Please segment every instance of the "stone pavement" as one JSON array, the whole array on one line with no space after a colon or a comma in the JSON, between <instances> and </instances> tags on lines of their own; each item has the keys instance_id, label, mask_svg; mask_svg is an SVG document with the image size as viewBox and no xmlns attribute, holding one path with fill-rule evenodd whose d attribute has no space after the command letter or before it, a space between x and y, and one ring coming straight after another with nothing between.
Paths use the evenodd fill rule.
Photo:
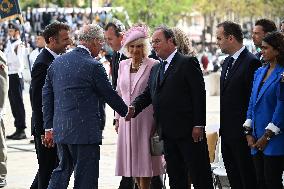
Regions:
<instances>
[{"instance_id":1,"label":"stone pavement","mask_svg":"<svg viewBox=\"0 0 284 189\"><path fill-rule=\"evenodd\" d=\"M34 146L35 145L28 142L33 138L30 135L30 126L31 110L28 92L28 86L26 86L24 94L24 100L26 111L27 133L28 139L16 141L12 140L7 140L8 150L8 164L7 185L4 189L28 189L30 186L37 171L37 161ZM117 135L112 125L113 111L107 106L107 117L106 128L103 135L104 135L103 145L101 147L100 173L99 184L99 188L106 189L114 189L118 188L121 177L114 176L115 171L116 143ZM207 96L207 131L210 132L218 130L219 120L219 96ZM4 117L4 121L6 129L6 135L12 134L15 130L13 123L14 119L13 119L9 105L9 101L6 104L6 114ZM73 188L73 179L72 177L68 188ZM208 79L209 78L205 77L206 84L206 88L208 88Z\"/></svg>"}]
</instances>

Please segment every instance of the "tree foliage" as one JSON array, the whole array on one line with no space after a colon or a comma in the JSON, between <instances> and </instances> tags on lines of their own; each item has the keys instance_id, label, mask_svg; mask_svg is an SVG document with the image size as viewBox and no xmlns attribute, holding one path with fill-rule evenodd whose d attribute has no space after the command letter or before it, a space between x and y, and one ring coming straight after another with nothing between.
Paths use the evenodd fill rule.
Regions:
<instances>
[{"instance_id":1,"label":"tree foliage","mask_svg":"<svg viewBox=\"0 0 284 189\"><path fill-rule=\"evenodd\" d=\"M113 2L113 6L123 7L127 11L132 22L136 23L139 22L144 22L151 26L156 26L162 24L166 24L172 26L176 24L178 20L187 15L191 8L192 0L178 0L174 1L164 0L117 0Z\"/></svg>"}]
</instances>

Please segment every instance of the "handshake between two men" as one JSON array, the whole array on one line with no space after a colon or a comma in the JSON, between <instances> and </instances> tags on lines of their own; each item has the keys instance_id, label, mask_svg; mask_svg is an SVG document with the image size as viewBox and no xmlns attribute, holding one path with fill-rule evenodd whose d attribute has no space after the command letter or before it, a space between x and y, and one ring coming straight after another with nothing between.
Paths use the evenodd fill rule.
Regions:
<instances>
[{"instance_id":1,"label":"handshake between two men","mask_svg":"<svg viewBox=\"0 0 284 189\"><path fill-rule=\"evenodd\" d=\"M42 142L43 145L48 148L54 147L55 143L54 145L53 134L53 130L51 129L52 130L45 131L45 135L43 137L43 135L41 136ZM127 121L131 121L129 120L134 116L135 112L135 107L133 106L129 106L128 109L128 111L125 117L126 122Z\"/></svg>"}]
</instances>

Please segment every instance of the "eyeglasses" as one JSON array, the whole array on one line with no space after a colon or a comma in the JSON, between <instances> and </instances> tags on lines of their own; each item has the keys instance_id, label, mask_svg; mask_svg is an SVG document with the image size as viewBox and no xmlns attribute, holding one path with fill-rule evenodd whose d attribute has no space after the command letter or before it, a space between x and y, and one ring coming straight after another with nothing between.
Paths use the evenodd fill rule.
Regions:
<instances>
[{"instance_id":1,"label":"eyeglasses","mask_svg":"<svg viewBox=\"0 0 284 189\"><path fill-rule=\"evenodd\" d=\"M157 40L159 39L151 41L151 45L155 45L156 43L156 45L162 42L160 41L162 40Z\"/></svg>"}]
</instances>

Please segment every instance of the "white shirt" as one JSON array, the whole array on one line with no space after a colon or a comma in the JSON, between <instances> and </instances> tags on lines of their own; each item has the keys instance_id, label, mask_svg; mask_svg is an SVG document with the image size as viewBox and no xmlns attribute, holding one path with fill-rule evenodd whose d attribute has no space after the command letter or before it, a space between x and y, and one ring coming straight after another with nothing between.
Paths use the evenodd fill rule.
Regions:
<instances>
[{"instance_id":1,"label":"white shirt","mask_svg":"<svg viewBox=\"0 0 284 189\"><path fill-rule=\"evenodd\" d=\"M165 66L165 72L167 70L171 62L177 51L177 49L174 50L176 51L174 51L170 54L166 60L163 61L167 61L167 64Z\"/></svg>"},{"instance_id":2,"label":"white shirt","mask_svg":"<svg viewBox=\"0 0 284 189\"><path fill-rule=\"evenodd\" d=\"M39 50L39 48L37 48L35 49L31 52L29 56L30 63L30 67L31 69L37 57L40 53L42 50L43 49Z\"/></svg>"},{"instance_id":3,"label":"white shirt","mask_svg":"<svg viewBox=\"0 0 284 189\"><path fill-rule=\"evenodd\" d=\"M54 59L58 57L59 55L50 49L46 46L45 49L47 50L53 55Z\"/></svg>"},{"instance_id":4,"label":"white shirt","mask_svg":"<svg viewBox=\"0 0 284 189\"><path fill-rule=\"evenodd\" d=\"M11 44L10 39L7 43L7 46L4 51L5 55L7 59L8 73L8 75L13 74L19 74L19 78L20 76L21 78L24 67L28 62L27 56L28 52L26 47L23 45L21 40L19 39ZM17 53L14 51L17 50Z\"/></svg>"},{"instance_id":5,"label":"white shirt","mask_svg":"<svg viewBox=\"0 0 284 189\"><path fill-rule=\"evenodd\" d=\"M234 58L234 62L232 63L232 67L233 66L235 62L238 58L239 56L245 48L245 46L243 46L243 47L238 50L238 51L233 54L235 55L230 56Z\"/></svg>"}]
</instances>

